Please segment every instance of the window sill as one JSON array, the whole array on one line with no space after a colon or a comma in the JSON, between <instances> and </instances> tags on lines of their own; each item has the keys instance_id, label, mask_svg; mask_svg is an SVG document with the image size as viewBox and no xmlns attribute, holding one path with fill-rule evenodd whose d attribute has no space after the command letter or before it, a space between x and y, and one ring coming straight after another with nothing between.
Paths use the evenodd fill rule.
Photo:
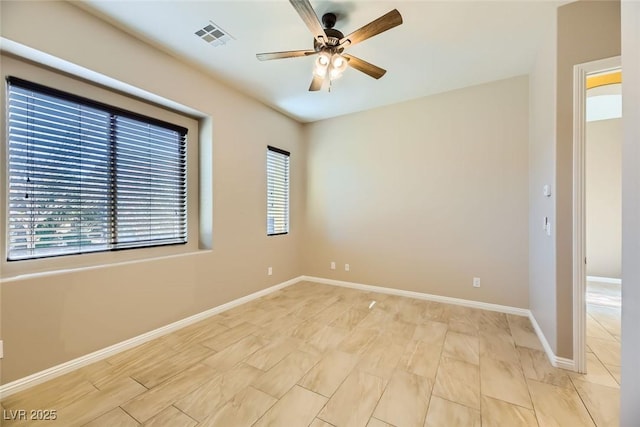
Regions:
<instances>
[{"instance_id":1,"label":"window sill","mask_svg":"<svg viewBox=\"0 0 640 427\"><path fill-rule=\"evenodd\" d=\"M91 270L96 270L148 262L177 258L181 257L198 256L212 253L212 249L199 249L199 250L176 254L165 255L142 258L134 260L122 261L118 261L110 263L103 263L96 265L90 265L78 267L55 269L15 275L6 277L0 277L0 284L51 276Z\"/></svg>"}]
</instances>

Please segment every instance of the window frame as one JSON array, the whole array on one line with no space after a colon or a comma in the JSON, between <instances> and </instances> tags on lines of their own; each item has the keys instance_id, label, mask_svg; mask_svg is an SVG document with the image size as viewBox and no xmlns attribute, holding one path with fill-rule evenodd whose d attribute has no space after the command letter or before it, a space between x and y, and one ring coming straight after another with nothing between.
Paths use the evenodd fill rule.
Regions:
<instances>
[{"instance_id":1,"label":"window frame","mask_svg":"<svg viewBox=\"0 0 640 427\"><path fill-rule=\"evenodd\" d=\"M284 150L267 144L266 180L267 184L267 213L266 217L267 233L268 237L272 236L287 235L290 230L290 162L291 152ZM284 231L269 233L270 228L269 223L271 218L269 213L270 205L270 196L271 196L269 188L270 184L269 157L269 152L275 153L285 157L286 159L286 176L284 180L286 183L286 198L285 221L285 226L286 230Z\"/></svg>"},{"instance_id":2,"label":"window frame","mask_svg":"<svg viewBox=\"0 0 640 427\"><path fill-rule=\"evenodd\" d=\"M35 259L75 255L98 252L104 252L172 245L184 245L188 242L187 205L187 185L186 180L187 168L186 155L188 129L177 125L71 93L13 76L6 76L7 102L11 97L13 88L18 99L21 91L34 92L37 97L44 96L97 111L109 117L109 130L108 139L103 142L107 151L104 159L108 165L107 173L108 183L112 189L107 197L110 208L105 215L105 227L111 231L105 236L106 240L102 248L91 249L91 245L84 248L81 244L70 246L60 246L59 252L54 249L50 252L44 251L39 253L23 255L16 254L12 257L12 246L9 242L7 249L7 262L15 262ZM121 220L121 215L127 211L126 204L122 205L117 196L119 186L115 183L127 174L119 174L118 162L131 158L119 155L118 147L127 135L117 136L115 129L121 127L120 120L126 125L127 121L133 124L151 125L163 130L177 133L178 153L183 153L182 172L176 172L177 176L183 175L183 179L177 182L178 193L183 193L182 198L177 205L183 205L178 222L183 230L180 236L169 239L157 239L119 240L118 224ZM8 191L8 214L6 220L7 233L10 240L11 232L11 192ZM10 121L7 121L7 150L11 150L11 144ZM77 166L82 170L83 156L73 162L73 167ZM10 189L12 180L11 167L8 171L7 185ZM62 120L64 111L60 110L60 114L55 118ZM87 237L80 231L77 238L83 239ZM71 205L64 205L64 211L71 209ZM63 125L57 121L51 126ZM11 166L10 155L7 164ZM39 173L37 167L32 173ZM41 121L44 117L40 116L37 120ZM73 249L65 251L66 247ZM145 225L144 221L139 225ZM42 223L38 222L34 227Z\"/></svg>"},{"instance_id":3,"label":"window frame","mask_svg":"<svg viewBox=\"0 0 640 427\"><path fill-rule=\"evenodd\" d=\"M169 245L138 248L134 251L124 250L105 251L23 260L16 262L7 261L8 249L8 213L9 203L8 186L4 184L8 177L8 141L4 137L0 139L0 174L3 180L0 189L0 276L1 280L16 279L36 274L51 274L64 271L105 267L118 264L126 264L194 254L211 249L211 223L209 217L212 213L208 204L202 202L200 190L211 188L210 163L200 160L200 152L204 149L206 154L210 148L209 132L211 124L210 117L199 111L157 94L152 93L86 69L67 69L64 61L57 62L53 65L44 64L38 58L1 53L3 64L0 76L0 85L6 85L6 76L14 75L29 81L36 82L113 106L188 128L189 138L187 145L188 229L187 244ZM6 118L7 91L5 86L0 91L0 127L6 136Z\"/></svg>"}]
</instances>

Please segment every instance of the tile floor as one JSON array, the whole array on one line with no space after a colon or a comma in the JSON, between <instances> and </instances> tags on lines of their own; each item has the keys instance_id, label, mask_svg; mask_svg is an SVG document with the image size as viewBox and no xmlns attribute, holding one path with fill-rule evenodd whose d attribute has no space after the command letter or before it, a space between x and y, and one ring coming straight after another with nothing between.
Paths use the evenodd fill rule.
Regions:
<instances>
[{"instance_id":1,"label":"tile floor","mask_svg":"<svg viewBox=\"0 0 640 427\"><path fill-rule=\"evenodd\" d=\"M583 376L573 375L580 380L574 382L576 389L587 406L614 406L618 411L608 417L592 414L597 425L618 425L620 372L620 363L621 306L621 285L593 281L587 281L587 374ZM594 384L589 391L584 386L584 380Z\"/></svg>"},{"instance_id":2,"label":"tile floor","mask_svg":"<svg viewBox=\"0 0 640 427\"><path fill-rule=\"evenodd\" d=\"M429 426L618 426L619 359L608 345L615 342L620 330L606 308L590 307L589 375L579 375L551 367L527 318L445 304L310 283L300 283L5 399L2 403L5 426L49 425L70 426L314 426ZM57 421L6 420L19 410L56 410Z\"/></svg>"}]
</instances>

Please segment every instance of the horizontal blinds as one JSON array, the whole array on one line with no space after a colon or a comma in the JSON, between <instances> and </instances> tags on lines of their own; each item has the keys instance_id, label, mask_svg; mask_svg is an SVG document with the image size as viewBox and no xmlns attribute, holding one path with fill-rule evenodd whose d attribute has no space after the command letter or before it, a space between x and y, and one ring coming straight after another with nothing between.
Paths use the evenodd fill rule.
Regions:
<instances>
[{"instance_id":1,"label":"horizontal blinds","mask_svg":"<svg viewBox=\"0 0 640 427\"><path fill-rule=\"evenodd\" d=\"M178 132L134 119L120 118L116 123L115 129L116 141L115 159L116 169L116 242L120 247L141 246L162 243L171 243L186 239L186 155L184 139Z\"/></svg>"},{"instance_id":2,"label":"horizontal blinds","mask_svg":"<svg viewBox=\"0 0 640 427\"><path fill-rule=\"evenodd\" d=\"M119 110L17 79L9 78L7 118L9 163L8 258L13 260L173 243L184 243L186 239L186 131L173 126L164 127L156 120L145 121L135 114L128 117Z\"/></svg>"},{"instance_id":3,"label":"horizontal blinds","mask_svg":"<svg viewBox=\"0 0 640 427\"><path fill-rule=\"evenodd\" d=\"M268 147L267 154L267 235L285 234L289 231L289 159L290 155L288 152L272 147Z\"/></svg>"}]
</instances>

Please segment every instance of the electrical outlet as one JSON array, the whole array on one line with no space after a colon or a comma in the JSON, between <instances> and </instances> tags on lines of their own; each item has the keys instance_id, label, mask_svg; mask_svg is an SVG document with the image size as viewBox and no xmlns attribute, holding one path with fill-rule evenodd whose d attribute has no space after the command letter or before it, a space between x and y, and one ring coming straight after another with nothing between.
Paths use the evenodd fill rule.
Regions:
<instances>
[{"instance_id":1,"label":"electrical outlet","mask_svg":"<svg viewBox=\"0 0 640 427\"><path fill-rule=\"evenodd\" d=\"M272 267L268 267L268 274L270 277L273 273Z\"/></svg>"},{"instance_id":2,"label":"electrical outlet","mask_svg":"<svg viewBox=\"0 0 640 427\"><path fill-rule=\"evenodd\" d=\"M474 277L473 280L473 287L479 287L481 286L481 282L480 278L476 277Z\"/></svg>"},{"instance_id":3,"label":"electrical outlet","mask_svg":"<svg viewBox=\"0 0 640 427\"><path fill-rule=\"evenodd\" d=\"M336 269L336 265L335 261L332 261L330 264L330 268L331 270L335 270Z\"/></svg>"},{"instance_id":4,"label":"electrical outlet","mask_svg":"<svg viewBox=\"0 0 640 427\"><path fill-rule=\"evenodd\" d=\"M345 271L350 271L350 266L349 264L345 264Z\"/></svg>"}]
</instances>

